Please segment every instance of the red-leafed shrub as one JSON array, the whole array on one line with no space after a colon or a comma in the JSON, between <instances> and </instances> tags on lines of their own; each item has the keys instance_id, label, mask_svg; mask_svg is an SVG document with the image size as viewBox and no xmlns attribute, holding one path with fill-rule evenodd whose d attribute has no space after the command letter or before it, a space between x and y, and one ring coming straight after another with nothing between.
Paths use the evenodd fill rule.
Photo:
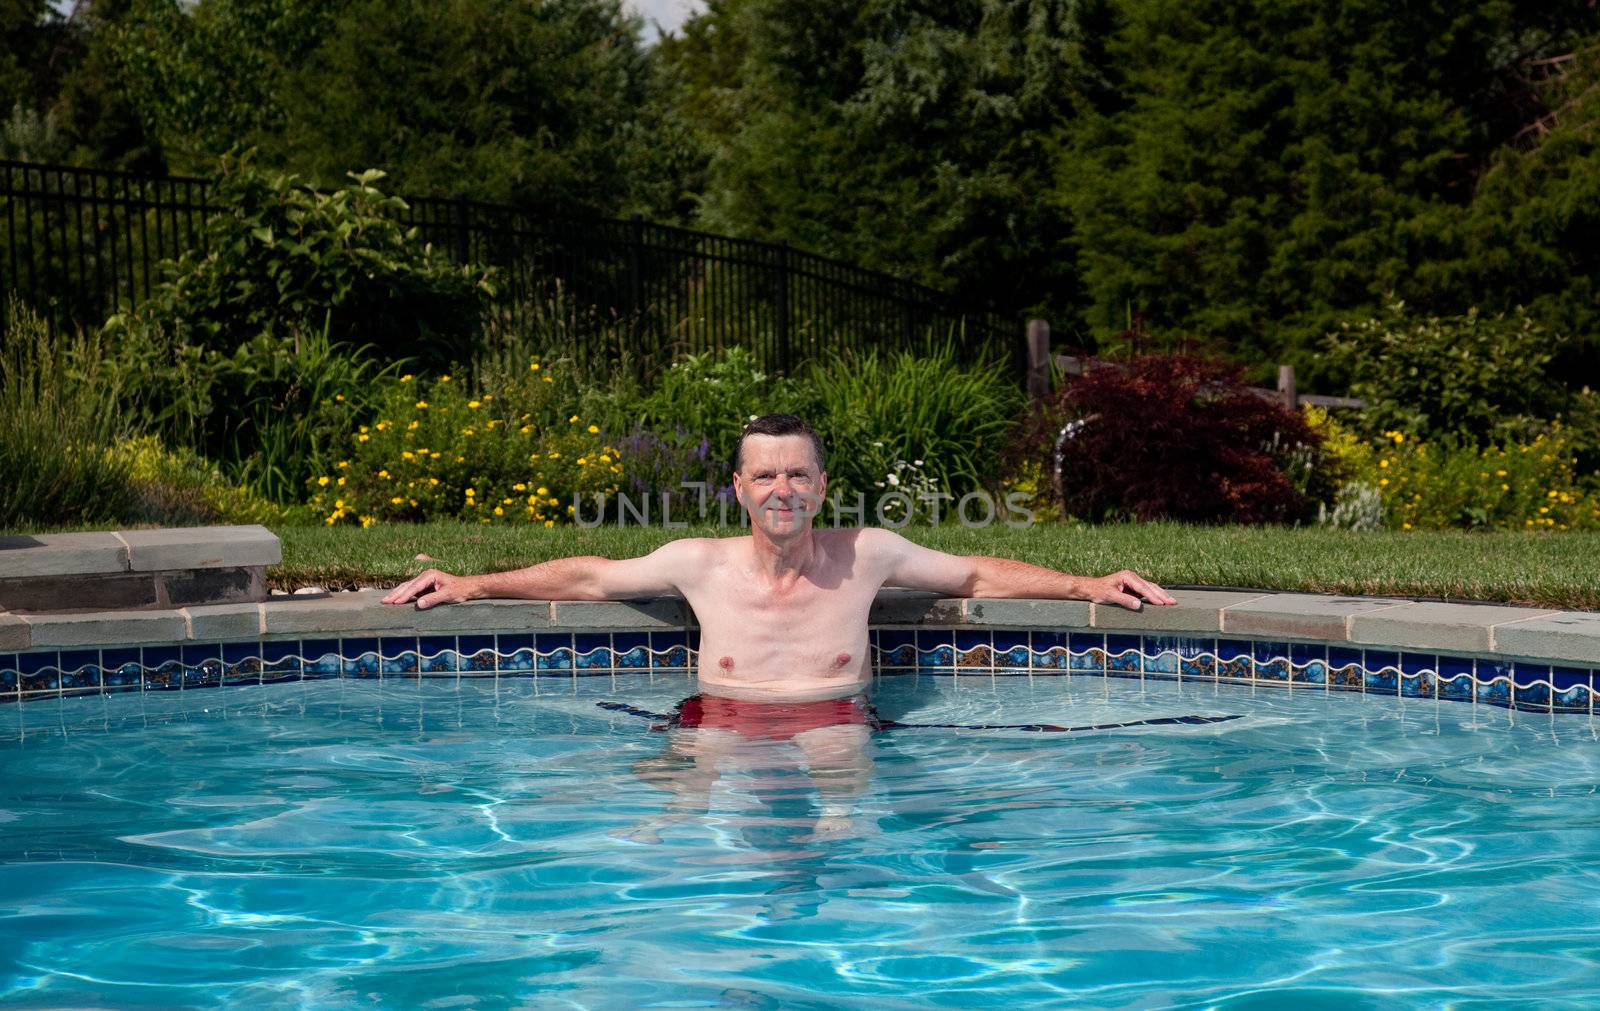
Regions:
<instances>
[{"instance_id":1,"label":"red-leafed shrub","mask_svg":"<svg viewBox=\"0 0 1600 1011\"><path fill-rule=\"evenodd\" d=\"M1143 354L1123 363L1091 362L1088 372L1065 382L1049 403L1022 426L1021 454L1042 462L1065 514L1090 521L1163 519L1197 523L1293 523L1313 519L1319 502L1331 499L1335 480L1323 453L1321 436L1308 426L1301 414L1244 386L1240 366L1187 354Z\"/></svg>"}]
</instances>

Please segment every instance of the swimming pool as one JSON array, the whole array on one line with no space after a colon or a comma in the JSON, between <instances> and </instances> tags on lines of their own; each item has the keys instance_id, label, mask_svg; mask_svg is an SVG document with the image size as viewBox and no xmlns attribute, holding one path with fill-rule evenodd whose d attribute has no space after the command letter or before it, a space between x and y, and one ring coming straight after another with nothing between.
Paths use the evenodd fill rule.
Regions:
<instances>
[{"instance_id":1,"label":"swimming pool","mask_svg":"<svg viewBox=\"0 0 1600 1011\"><path fill-rule=\"evenodd\" d=\"M205 691L146 691L44 699L0 708L0 1002L22 1005L214 1006L971 1007L1089 1002L1098 1005L1278 1005L1550 1000L1578 1005L1600 999L1599 740L1591 716L1421 698L1087 673L1002 676L933 671L880 675L873 693L882 715L908 723L1098 723L1179 715L1242 715L1231 722L1056 734L906 728L873 736L859 755L864 778L842 834L814 838L823 799L789 742L752 740L726 759L701 808L661 823L682 766L647 720L599 706L614 700L661 713L691 690L682 671L641 669L593 677L336 678Z\"/></svg>"}]
</instances>

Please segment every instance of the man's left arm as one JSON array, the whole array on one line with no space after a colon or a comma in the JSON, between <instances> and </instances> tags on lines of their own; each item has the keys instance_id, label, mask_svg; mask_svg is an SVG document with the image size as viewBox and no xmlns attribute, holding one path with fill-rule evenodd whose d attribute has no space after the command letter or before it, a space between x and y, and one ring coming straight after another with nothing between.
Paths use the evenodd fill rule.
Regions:
<instances>
[{"instance_id":1,"label":"man's left arm","mask_svg":"<svg viewBox=\"0 0 1600 1011\"><path fill-rule=\"evenodd\" d=\"M1177 603L1163 588L1127 569L1100 577L1077 576L1024 562L995 557L953 555L920 546L891 531L881 531L877 547L882 553L887 573L885 585L938 592L953 596L1010 598L1079 599L1139 609L1142 600L1159 606Z\"/></svg>"}]
</instances>

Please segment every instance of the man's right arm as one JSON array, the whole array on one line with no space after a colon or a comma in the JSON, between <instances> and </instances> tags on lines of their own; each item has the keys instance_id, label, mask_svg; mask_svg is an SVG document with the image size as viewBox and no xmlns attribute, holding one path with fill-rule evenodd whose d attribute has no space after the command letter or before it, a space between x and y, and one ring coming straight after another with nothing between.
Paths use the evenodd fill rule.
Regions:
<instances>
[{"instance_id":1,"label":"man's right arm","mask_svg":"<svg viewBox=\"0 0 1600 1011\"><path fill-rule=\"evenodd\" d=\"M398 604L416 600L419 610L439 604L486 598L561 600L610 600L638 598L681 592L681 584L705 564L705 550L700 540L682 539L668 544L644 557L616 560L593 556L578 556L556 559L518 570L474 576L458 576L430 569L397 587L382 599L385 604Z\"/></svg>"}]
</instances>

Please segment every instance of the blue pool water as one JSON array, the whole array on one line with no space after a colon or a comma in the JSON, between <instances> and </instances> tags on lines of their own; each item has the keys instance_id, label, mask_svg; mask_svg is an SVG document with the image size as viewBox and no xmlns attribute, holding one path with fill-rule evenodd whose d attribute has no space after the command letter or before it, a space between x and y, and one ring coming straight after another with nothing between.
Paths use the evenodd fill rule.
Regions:
<instances>
[{"instance_id":1,"label":"blue pool water","mask_svg":"<svg viewBox=\"0 0 1600 1011\"><path fill-rule=\"evenodd\" d=\"M714 782L642 719L595 706L616 698L661 713L689 691L687 680L334 681L36 702L0 713L0 1006L772 1007L1325 1006L1600 1000L1600 732L1588 717L1348 695L1086 677L882 677L874 694L883 715L907 722L1095 723L1173 715L1248 714L1229 723L1062 734L899 729L821 760L813 782L794 742L747 740L722 758Z\"/></svg>"}]
</instances>

